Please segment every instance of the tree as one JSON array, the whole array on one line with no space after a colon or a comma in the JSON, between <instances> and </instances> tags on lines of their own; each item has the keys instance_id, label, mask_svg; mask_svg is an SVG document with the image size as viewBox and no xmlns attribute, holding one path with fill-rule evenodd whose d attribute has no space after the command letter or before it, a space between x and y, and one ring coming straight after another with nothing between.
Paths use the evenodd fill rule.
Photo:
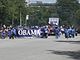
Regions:
<instances>
[{"instance_id":1,"label":"tree","mask_svg":"<svg viewBox=\"0 0 80 60\"><path fill-rule=\"evenodd\" d=\"M25 4L26 6L25 0L0 0L0 22L1 24L10 25L10 24L14 25L19 25L20 12L20 10L22 15L21 18L22 16L22 21L24 21L24 20L26 16L25 17L26 13L26 8ZM15 24L14 23L15 21Z\"/></svg>"},{"instance_id":2,"label":"tree","mask_svg":"<svg viewBox=\"0 0 80 60\"><path fill-rule=\"evenodd\" d=\"M57 16L56 6L55 5L51 6L46 6L48 7L44 6L36 7L37 6L29 7L28 13L30 17L28 23L28 25L32 26L33 25L33 26L36 25L40 26L47 25L50 17L57 17L58 15ZM33 22L34 22L35 23L33 23Z\"/></svg>"},{"instance_id":3,"label":"tree","mask_svg":"<svg viewBox=\"0 0 80 60\"><path fill-rule=\"evenodd\" d=\"M75 23L75 19L76 21L75 17L75 13L79 8L79 4L77 0L57 0L57 11L59 15L61 23L61 24L74 25Z\"/></svg>"}]
</instances>

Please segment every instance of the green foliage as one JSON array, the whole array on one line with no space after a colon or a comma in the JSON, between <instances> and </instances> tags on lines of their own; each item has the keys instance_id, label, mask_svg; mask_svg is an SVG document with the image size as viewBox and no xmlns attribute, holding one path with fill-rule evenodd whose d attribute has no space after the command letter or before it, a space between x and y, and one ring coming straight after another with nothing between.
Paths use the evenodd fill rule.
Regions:
<instances>
[{"instance_id":1,"label":"green foliage","mask_svg":"<svg viewBox=\"0 0 80 60\"><path fill-rule=\"evenodd\" d=\"M30 8L29 12L30 18L28 22L30 22L27 24L31 26L32 25L37 25L41 26L49 24L48 23L48 21L50 17L57 17L57 12L56 14L57 10L56 12L56 6L54 5L55 6L50 6L46 7L42 6L38 7L33 6L35 7L30 7L29 10ZM33 22L34 22L34 23L33 24Z\"/></svg>"},{"instance_id":2,"label":"green foliage","mask_svg":"<svg viewBox=\"0 0 80 60\"><path fill-rule=\"evenodd\" d=\"M61 20L61 24L63 24L74 25L76 23L75 19L76 21L75 14L76 12L79 8L79 4L77 0L58 0L57 3L57 9L59 16Z\"/></svg>"},{"instance_id":3,"label":"green foliage","mask_svg":"<svg viewBox=\"0 0 80 60\"><path fill-rule=\"evenodd\" d=\"M79 9L80 6L77 0L57 0L57 3L50 6L50 5L46 7L41 5L39 7L33 6L34 7L30 6L28 7L26 6L27 2L26 4L25 0L0 0L0 24L2 25L3 24L8 25L12 24L13 25L19 25L20 23L20 12L21 14L22 24L25 25L26 23L25 19L27 14L28 16L29 14L29 20L27 21L27 25L30 26L35 25L33 26L38 25L40 26L48 24L48 21L50 17L59 17L60 18L60 22L61 24L74 25L79 24L80 16L80 7Z\"/></svg>"},{"instance_id":4,"label":"green foliage","mask_svg":"<svg viewBox=\"0 0 80 60\"><path fill-rule=\"evenodd\" d=\"M26 9L25 4L25 0L0 0L0 24L2 24L11 25L9 24L17 25L18 24L19 25L18 21L19 23L19 18L20 16L19 17L21 11L22 16L22 20L25 14L26 14L25 11ZM15 24L15 23L16 23L17 24Z\"/></svg>"}]
</instances>

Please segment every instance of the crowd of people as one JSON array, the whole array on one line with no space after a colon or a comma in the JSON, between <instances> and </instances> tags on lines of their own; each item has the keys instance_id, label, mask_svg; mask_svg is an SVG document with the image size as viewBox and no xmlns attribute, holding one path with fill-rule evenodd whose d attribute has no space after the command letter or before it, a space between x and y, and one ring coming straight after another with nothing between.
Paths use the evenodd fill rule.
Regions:
<instances>
[{"instance_id":1,"label":"crowd of people","mask_svg":"<svg viewBox=\"0 0 80 60\"><path fill-rule=\"evenodd\" d=\"M8 37L9 39L20 38L24 37L22 38L27 37L34 37L32 36L43 38L45 37L46 39L48 36L48 29L45 27L33 27L35 28L27 27L11 27L13 26L6 27L2 26L4 27L1 27L0 32L0 38L3 39L7 38Z\"/></svg>"},{"instance_id":2,"label":"crowd of people","mask_svg":"<svg viewBox=\"0 0 80 60\"><path fill-rule=\"evenodd\" d=\"M76 27L75 29L72 25L72 27L64 27L66 28L60 27L55 27L54 31L56 38L59 38L61 34L63 35L64 33L64 37L67 38L75 38L73 37L77 36L77 32Z\"/></svg>"},{"instance_id":3,"label":"crowd of people","mask_svg":"<svg viewBox=\"0 0 80 60\"><path fill-rule=\"evenodd\" d=\"M6 39L4 38L9 37L9 39L14 39L15 38L17 34L16 35L17 30L11 26L9 27L2 27L0 30L0 35L1 39Z\"/></svg>"},{"instance_id":4,"label":"crowd of people","mask_svg":"<svg viewBox=\"0 0 80 60\"><path fill-rule=\"evenodd\" d=\"M17 28L10 26L8 27L3 26L0 30L0 36L2 39L5 39L7 36L9 39L20 38L22 36L22 37L28 37L29 36L29 37L33 37L33 34L35 37L38 37L38 38L48 38L49 34L50 34L50 30L49 29L48 26L42 26L42 27L34 27L34 28L31 28L31 27L30 28L25 28L25 27L17 27ZM57 40L60 37L60 35L64 35L65 38L74 38L75 36L77 36L77 31L76 31L76 28L74 28L73 26L72 27L62 27L62 26L60 27L59 26L56 26L54 28L52 28L52 32L54 32L54 35ZM18 30L22 30L23 31L23 35L25 35L25 36L23 36L21 35L21 31ZM19 36L19 33L21 36ZM24 31L26 31L26 33ZM26 34L28 35L26 36ZM25 29L25 30L24 29ZM23 31L24 30L24 31ZM29 31L28 30L29 30ZM19 31L19 32L18 32ZM28 32L27 31L28 31ZM28 34L27 34L28 33Z\"/></svg>"}]
</instances>

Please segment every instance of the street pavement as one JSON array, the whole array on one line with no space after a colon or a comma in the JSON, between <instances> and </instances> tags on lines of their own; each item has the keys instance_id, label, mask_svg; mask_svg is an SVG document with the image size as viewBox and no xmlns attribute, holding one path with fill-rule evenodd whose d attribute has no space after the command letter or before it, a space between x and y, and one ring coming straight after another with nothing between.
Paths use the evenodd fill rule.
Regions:
<instances>
[{"instance_id":1,"label":"street pavement","mask_svg":"<svg viewBox=\"0 0 80 60\"><path fill-rule=\"evenodd\" d=\"M59 39L55 39L55 37L54 36L50 36L50 37L46 39L45 38L41 39L43 38L23 38L19 39L21 38L11 39L7 39L9 38L3 39L5 40L0 39L0 60L80 60L80 36L74 37L76 38L70 38L72 39L68 38L70 39L65 39L62 35Z\"/></svg>"}]
</instances>

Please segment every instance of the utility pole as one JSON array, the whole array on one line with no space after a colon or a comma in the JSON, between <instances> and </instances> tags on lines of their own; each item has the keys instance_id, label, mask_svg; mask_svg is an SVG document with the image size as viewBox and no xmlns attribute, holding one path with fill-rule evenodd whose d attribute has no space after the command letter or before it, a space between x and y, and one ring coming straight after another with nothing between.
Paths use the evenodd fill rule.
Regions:
<instances>
[{"instance_id":1,"label":"utility pole","mask_svg":"<svg viewBox=\"0 0 80 60\"><path fill-rule=\"evenodd\" d=\"M28 18L29 20L29 15L26 15L25 24L25 26L29 25L27 23ZM26 4L27 2L26 7L29 8L30 0L26 0L25 2Z\"/></svg>"},{"instance_id":2,"label":"utility pole","mask_svg":"<svg viewBox=\"0 0 80 60\"><path fill-rule=\"evenodd\" d=\"M20 12L20 26L22 26L22 21L21 14L21 10Z\"/></svg>"},{"instance_id":3,"label":"utility pole","mask_svg":"<svg viewBox=\"0 0 80 60\"><path fill-rule=\"evenodd\" d=\"M14 13L12 13L12 26L14 26Z\"/></svg>"}]
</instances>

